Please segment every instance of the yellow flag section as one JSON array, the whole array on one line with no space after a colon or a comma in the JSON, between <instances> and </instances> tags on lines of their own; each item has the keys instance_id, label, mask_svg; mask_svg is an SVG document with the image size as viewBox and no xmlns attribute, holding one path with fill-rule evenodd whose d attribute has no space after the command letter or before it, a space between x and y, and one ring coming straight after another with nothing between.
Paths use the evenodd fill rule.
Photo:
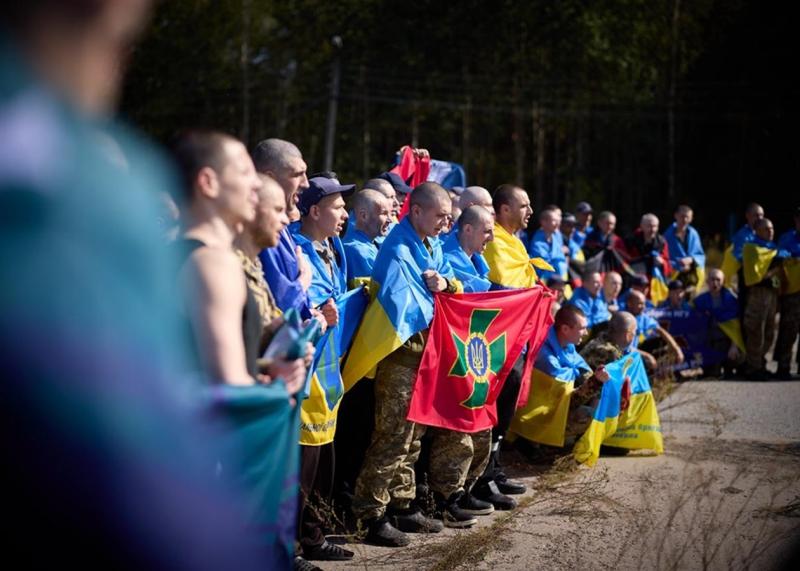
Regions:
<instances>
[{"instance_id":1,"label":"yellow flag section","mask_svg":"<svg viewBox=\"0 0 800 571\"><path fill-rule=\"evenodd\" d=\"M754 241L744 244L742 251L742 262L745 281L745 285L749 287L762 281L765 277L772 261L778 253L773 244L756 238Z\"/></svg>"},{"instance_id":2,"label":"yellow flag section","mask_svg":"<svg viewBox=\"0 0 800 571\"><path fill-rule=\"evenodd\" d=\"M529 440L548 445L560 447L564 445L565 432L575 379L592 370L571 344L563 348L558 341L555 327L551 327L537 355L531 379L531 385L528 401L516 414L511 425L512 432Z\"/></svg>"},{"instance_id":3,"label":"yellow flag section","mask_svg":"<svg viewBox=\"0 0 800 571\"><path fill-rule=\"evenodd\" d=\"M564 381L555 378L538 369L534 368L531 378L530 396L527 404L516 413L511 425L511 431L520 436L532 441L547 445L560 447L564 446L566 424L568 417L570 398L574 385L574 380Z\"/></svg>"},{"instance_id":4,"label":"yellow flag section","mask_svg":"<svg viewBox=\"0 0 800 571\"><path fill-rule=\"evenodd\" d=\"M724 251L721 269L724 275L724 285L730 288L737 273L741 267L741 265L734 255L734 245L732 244Z\"/></svg>"},{"instance_id":5,"label":"yellow flag section","mask_svg":"<svg viewBox=\"0 0 800 571\"><path fill-rule=\"evenodd\" d=\"M538 278L534 267L551 271L555 271L551 265L539 258L531 259L522 241L508 232L499 224L495 223L494 230L494 240L488 243L484 256L490 268L489 280L494 283L513 288L527 288L536 285Z\"/></svg>"},{"instance_id":6,"label":"yellow flag section","mask_svg":"<svg viewBox=\"0 0 800 571\"><path fill-rule=\"evenodd\" d=\"M663 440L660 423L655 403L641 357L638 353L631 353L605 367L611 378L604 384L599 401L589 428L575 445L573 452L576 461L592 466L597 462L602 444L632 449L649 449L659 454L663 453ZM628 409L621 412L621 390L626 377L630 378L631 388L631 397Z\"/></svg>"},{"instance_id":7,"label":"yellow flag section","mask_svg":"<svg viewBox=\"0 0 800 571\"><path fill-rule=\"evenodd\" d=\"M800 292L800 258L789 258L784 261L783 266L785 277L785 287L784 294L792 294Z\"/></svg>"}]
</instances>

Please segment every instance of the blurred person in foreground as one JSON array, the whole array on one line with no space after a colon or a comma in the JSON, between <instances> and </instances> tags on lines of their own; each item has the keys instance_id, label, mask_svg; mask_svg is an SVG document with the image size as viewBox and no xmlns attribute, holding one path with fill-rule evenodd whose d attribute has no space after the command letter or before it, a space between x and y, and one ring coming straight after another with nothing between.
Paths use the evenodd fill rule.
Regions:
<instances>
[{"instance_id":1,"label":"blurred person in foreground","mask_svg":"<svg viewBox=\"0 0 800 571\"><path fill-rule=\"evenodd\" d=\"M23 567L80 566L125 569L279 569L287 560L244 529L245 508L241 497L213 475L220 448L217 435L197 420L187 396L199 392L190 378L181 375L190 359L188 339L175 314L172 293L176 266L163 244L158 191L172 190L173 181L163 157L137 135L111 120L122 78L122 63L145 23L150 2L37 0L2 4L0 14L0 259L5 268L14 268L0 283L0 337L4 366L2 389L2 454L12 461L4 472L3 511L9 522L3 541L5 557Z\"/></svg>"}]
</instances>

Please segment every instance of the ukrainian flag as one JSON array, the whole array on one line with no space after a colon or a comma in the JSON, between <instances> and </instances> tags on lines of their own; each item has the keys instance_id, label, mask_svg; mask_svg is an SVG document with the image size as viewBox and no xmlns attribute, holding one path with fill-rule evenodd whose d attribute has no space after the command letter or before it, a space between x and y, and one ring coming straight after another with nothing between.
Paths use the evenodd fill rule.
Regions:
<instances>
[{"instance_id":1,"label":"ukrainian flag","mask_svg":"<svg viewBox=\"0 0 800 571\"><path fill-rule=\"evenodd\" d=\"M792 294L800 292L800 258L793 257L784 260L783 267L786 280L784 294Z\"/></svg>"},{"instance_id":2,"label":"ukrainian flag","mask_svg":"<svg viewBox=\"0 0 800 571\"><path fill-rule=\"evenodd\" d=\"M658 306L669 297L668 285L662 272L658 267L654 267L652 276L650 282L650 298L654 306Z\"/></svg>"},{"instance_id":3,"label":"ukrainian flag","mask_svg":"<svg viewBox=\"0 0 800 571\"><path fill-rule=\"evenodd\" d=\"M696 297L694 301L694 305L695 309L711 315L721 329L731 340L735 344L742 354L746 352L739 315L739 303L737 298L731 291L723 287L720 294L721 298L721 303L715 307L711 298L711 294L707 292Z\"/></svg>"},{"instance_id":4,"label":"ukrainian flag","mask_svg":"<svg viewBox=\"0 0 800 571\"><path fill-rule=\"evenodd\" d=\"M340 365L341 358L347 351L367 304L367 297L362 286L339 297L336 302L339 313L339 321L336 326L328 329L317 344L309 382L307 383L308 397L302 402L300 418L300 443L304 445L317 446L332 442L335 434L338 409L344 390Z\"/></svg>"},{"instance_id":5,"label":"ukrainian flag","mask_svg":"<svg viewBox=\"0 0 800 571\"><path fill-rule=\"evenodd\" d=\"M654 399L640 354L633 352L604 367L610 376L609 380L605 383L592 421L588 429L575 445L573 452L576 461L592 466L597 462L602 444L631 449L650 449L659 454L663 453L663 442L660 423ZM627 410L621 412L621 391L626 377L630 378L631 388L631 398Z\"/></svg>"},{"instance_id":6,"label":"ukrainian flag","mask_svg":"<svg viewBox=\"0 0 800 571\"><path fill-rule=\"evenodd\" d=\"M566 350L559 345L554 327L552 327L536 359L531 379L530 395L527 404L518 411L511 424L511 430L516 434L532 441L552 446L563 447L565 438L565 431L569 413L570 397L574 387L574 382L584 371L591 371L590 367L571 345Z\"/></svg>"},{"instance_id":7,"label":"ukrainian flag","mask_svg":"<svg viewBox=\"0 0 800 571\"><path fill-rule=\"evenodd\" d=\"M427 245L418 237L407 216L394 227L381 246L373 269L371 291L374 298L367 307L364 317L356 333L342 373L345 390L349 390L357 381L366 376L374 376L374 370L379 362L398 348L413 335L427 328L433 318L433 298L421 274L428 269L434 270L454 284L459 292L461 287L449 264L443 258L441 246L439 240L429 240Z\"/></svg>"},{"instance_id":8,"label":"ukrainian flag","mask_svg":"<svg viewBox=\"0 0 800 571\"><path fill-rule=\"evenodd\" d=\"M744 244L742 250L742 262L746 287L752 286L764 280L768 272L773 261L778 254L777 246L772 242L766 241L756 237L750 242Z\"/></svg>"},{"instance_id":9,"label":"ukrainian flag","mask_svg":"<svg viewBox=\"0 0 800 571\"><path fill-rule=\"evenodd\" d=\"M549 264L540 258L530 258L524 244L517 237L512 235L499 224L495 222L494 231L494 239L487 245L484 256L490 268L489 279L492 283L509 288L526 288L536 286L538 278L535 267L551 272L556 270Z\"/></svg>"}]
</instances>

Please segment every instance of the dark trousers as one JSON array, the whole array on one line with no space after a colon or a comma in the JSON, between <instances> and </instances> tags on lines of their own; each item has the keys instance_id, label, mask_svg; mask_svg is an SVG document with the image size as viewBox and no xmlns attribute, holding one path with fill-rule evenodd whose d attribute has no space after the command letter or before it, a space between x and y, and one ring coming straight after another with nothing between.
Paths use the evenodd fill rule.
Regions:
<instances>
[{"instance_id":1,"label":"dark trousers","mask_svg":"<svg viewBox=\"0 0 800 571\"><path fill-rule=\"evenodd\" d=\"M362 379L353 386L344 396L340 405L337 417L337 428L334 442L337 464L334 479L334 491L336 495L337 501L343 501L354 493L356 480L360 472L364 459L366 451L370 444L375 422L375 402L374 381L370 379Z\"/></svg>"},{"instance_id":2,"label":"dark trousers","mask_svg":"<svg viewBox=\"0 0 800 571\"><path fill-rule=\"evenodd\" d=\"M490 458L483 475L479 480L479 484L486 483L499 477L502 479L505 475L500 464L500 447L514 417L522 379L522 371L526 357L523 353L519 358L508 375L496 402L498 422L492 430L492 444Z\"/></svg>"},{"instance_id":3,"label":"dark trousers","mask_svg":"<svg viewBox=\"0 0 800 571\"><path fill-rule=\"evenodd\" d=\"M298 520L299 524L298 537L301 547L305 549L320 545L325 541L326 514L332 513L329 505L332 488L335 465L335 455L333 442L320 446L311 446L301 445L300 487L301 491L298 504Z\"/></svg>"}]
</instances>

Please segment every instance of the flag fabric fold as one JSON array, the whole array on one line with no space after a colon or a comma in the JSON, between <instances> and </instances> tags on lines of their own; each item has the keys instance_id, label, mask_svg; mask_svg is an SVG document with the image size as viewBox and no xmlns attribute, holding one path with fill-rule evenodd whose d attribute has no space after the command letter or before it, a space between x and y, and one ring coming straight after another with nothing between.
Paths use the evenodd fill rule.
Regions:
<instances>
[{"instance_id":1,"label":"flag fabric fold","mask_svg":"<svg viewBox=\"0 0 800 571\"><path fill-rule=\"evenodd\" d=\"M630 449L649 449L659 454L663 453L663 440L656 405L640 353L632 352L604 367L611 377L603 386L590 426L581 438L576 442L573 452L575 458L578 462L593 466L599 457L601 444ZM629 406L625 411L621 411L621 390L626 378L630 378L631 388L631 396Z\"/></svg>"},{"instance_id":2,"label":"flag fabric fold","mask_svg":"<svg viewBox=\"0 0 800 571\"><path fill-rule=\"evenodd\" d=\"M229 479L245 493L249 524L275 569L288 569L293 559L296 530L297 497L299 490L298 408L290 405L289 396L283 383L277 380L269 385L240 386L220 385L210 387L206 393L212 418L221 427L223 458L233 459L218 466L221 477Z\"/></svg>"},{"instance_id":3,"label":"flag fabric fold","mask_svg":"<svg viewBox=\"0 0 800 571\"><path fill-rule=\"evenodd\" d=\"M392 230L381 247L374 265L370 290L374 298L368 305L345 362L342 374L345 390L349 390L357 381L370 374L381 360L398 348L413 335L427 328L433 317L433 297L421 276L424 271L432 269L461 288L450 265L444 260L440 243L436 240L430 240L427 247L415 232L408 219L404 218Z\"/></svg>"},{"instance_id":4,"label":"flag fabric fold","mask_svg":"<svg viewBox=\"0 0 800 571\"><path fill-rule=\"evenodd\" d=\"M335 301L340 316L337 325L328 329L318 342L315 348L314 360L309 372L310 378L307 384L308 397L302 402L300 418L300 443L304 445L318 446L332 442L335 434L338 409L344 390L340 365L341 357L345 355L350 346L355 330L363 315L368 301L363 286L345 293Z\"/></svg>"},{"instance_id":5,"label":"flag fabric fold","mask_svg":"<svg viewBox=\"0 0 800 571\"><path fill-rule=\"evenodd\" d=\"M524 348L528 347L527 358L530 366L553 321L550 310L553 299L553 294L541 287L518 290L510 290L465 294L436 294L435 299L435 312L429 335L415 382L407 420L426 425L473 433L491 428L497 421L496 400L508 374Z\"/></svg>"},{"instance_id":6,"label":"flag fabric fold","mask_svg":"<svg viewBox=\"0 0 800 571\"><path fill-rule=\"evenodd\" d=\"M570 403L570 396L573 391L575 381L581 373L592 370L572 345L567 349L562 348L558 342L555 330L551 328L542 348L536 358L531 379L530 395L527 404L518 411L511 424L511 431L529 440L543 444L561 447L564 443Z\"/></svg>"},{"instance_id":7,"label":"flag fabric fold","mask_svg":"<svg viewBox=\"0 0 800 571\"><path fill-rule=\"evenodd\" d=\"M494 227L494 239L488 244L484 255L490 267L489 278L492 283L511 288L522 288L533 287L538 282L538 278L535 267L553 272L554 268L539 258L531 259L524 245L517 237L512 235L500 225L496 223Z\"/></svg>"}]
</instances>

